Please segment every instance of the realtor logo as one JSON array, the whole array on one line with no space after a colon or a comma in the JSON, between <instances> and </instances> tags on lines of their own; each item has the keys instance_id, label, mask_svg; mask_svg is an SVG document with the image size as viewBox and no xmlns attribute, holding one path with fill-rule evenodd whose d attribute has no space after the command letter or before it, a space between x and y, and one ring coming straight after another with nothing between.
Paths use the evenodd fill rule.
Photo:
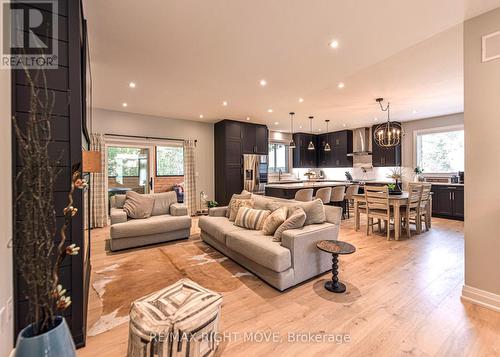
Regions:
<instances>
[{"instance_id":1,"label":"realtor logo","mask_svg":"<svg viewBox=\"0 0 500 357\"><path fill-rule=\"evenodd\" d=\"M1 8L2 28L1 44L2 54L0 68L7 68L17 69L30 68L39 68L50 69L58 67L58 29L57 0L33 0L23 1L15 0L9 1L3 0Z\"/></svg>"}]
</instances>

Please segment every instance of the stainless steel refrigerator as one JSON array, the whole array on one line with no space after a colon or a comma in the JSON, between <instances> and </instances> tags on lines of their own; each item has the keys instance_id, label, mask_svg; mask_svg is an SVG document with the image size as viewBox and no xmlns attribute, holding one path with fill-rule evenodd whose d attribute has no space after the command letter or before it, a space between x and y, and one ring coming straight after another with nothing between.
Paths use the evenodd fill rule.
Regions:
<instances>
[{"instance_id":1,"label":"stainless steel refrigerator","mask_svg":"<svg viewBox=\"0 0 500 357\"><path fill-rule=\"evenodd\" d=\"M268 181L268 156L264 155L244 154L243 157L243 175L244 189L253 193L260 194L264 194L265 190L265 185Z\"/></svg>"}]
</instances>

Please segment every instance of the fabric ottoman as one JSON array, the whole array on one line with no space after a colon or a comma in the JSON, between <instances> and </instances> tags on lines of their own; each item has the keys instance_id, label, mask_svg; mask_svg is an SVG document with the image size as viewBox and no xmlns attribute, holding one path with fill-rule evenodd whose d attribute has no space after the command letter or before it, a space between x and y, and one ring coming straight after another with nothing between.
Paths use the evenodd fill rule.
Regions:
<instances>
[{"instance_id":1,"label":"fabric ottoman","mask_svg":"<svg viewBox=\"0 0 500 357\"><path fill-rule=\"evenodd\" d=\"M139 299L132 303L130 314L128 357L148 357L157 356L162 357L175 356L212 356L217 348L216 337L222 300L222 295L209 290L188 279L181 279L176 283L166 288Z\"/></svg>"}]
</instances>

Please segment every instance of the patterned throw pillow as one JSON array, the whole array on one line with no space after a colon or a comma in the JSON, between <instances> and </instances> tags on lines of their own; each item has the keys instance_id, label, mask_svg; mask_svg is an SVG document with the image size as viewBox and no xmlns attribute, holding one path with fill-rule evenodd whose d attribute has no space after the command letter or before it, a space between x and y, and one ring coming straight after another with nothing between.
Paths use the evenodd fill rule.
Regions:
<instances>
[{"instance_id":1,"label":"patterned throw pillow","mask_svg":"<svg viewBox=\"0 0 500 357\"><path fill-rule=\"evenodd\" d=\"M253 208L253 200L249 199L235 199L230 207L229 211L229 221L230 221L234 222L240 208L243 207Z\"/></svg>"},{"instance_id":2,"label":"patterned throw pillow","mask_svg":"<svg viewBox=\"0 0 500 357\"><path fill-rule=\"evenodd\" d=\"M251 193L245 190L244 190L240 193L242 194L233 194L227 208L226 213L226 218L229 218L230 216L231 208L233 204L236 199L250 199L252 195ZM237 209L236 212L237 214Z\"/></svg>"},{"instance_id":3,"label":"patterned throw pillow","mask_svg":"<svg viewBox=\"0 0 500 357\"><path fill-rule=\"evenodd\" d=\"M275 210L268 216L264 222L262 230L265 235L273 235L278 227L287 219L287 209L286 207L282 207Z\"/></svg>"},{"instance_id":4,"label":"patterned throw pillow","mask_svg":"<svg viewBox=\"0 0 500 357\"><path fill-rule=\"evenodd\" d=\"M268 210L258 210L246 207L241 207L238 211L236 219L234 224L237 226L253 230L261 230L267 217L272 213Z\"/></svg>"},{"instance_id":5,"label":"patterned throw pillow","mask_svg":"<svg viewBox=\"0 0 500 357\"><path fill-rule=\"evenodd\" d=\"M277 229L274 234L273 241L282 241L282 233L286 230L299 228L303 227L306 220L306 215L305 211L301 208L297 208L290 216L290 217L283 222Z\"/></svg>"}]
</instances>

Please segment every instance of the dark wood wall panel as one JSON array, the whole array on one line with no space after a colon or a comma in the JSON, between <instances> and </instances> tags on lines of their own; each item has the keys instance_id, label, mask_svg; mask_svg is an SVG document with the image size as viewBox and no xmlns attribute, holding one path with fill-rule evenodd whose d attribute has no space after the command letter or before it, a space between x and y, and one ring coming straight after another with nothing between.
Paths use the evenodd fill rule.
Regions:
<instances>
[{"instance_id":1,"label":"dark wood wall panel","mask_svg":"<svg viewBox=\"0 0 500 357\"><path fill-rule=\"evenodd\" d=\"M46 84L54 98L53 115L51 122L51 140L49 144L49 152L50 160L57 165L59 172L54 185L54 200L57 218L56 223L57 233L64 223L62 216L63 210L67 203L67 195L70 187L71 167L80 164L82 159L82 123L85 83L82 84L84 67L82 51L84 47L82 31L83 18L81 0L59 0L59 6L57 10L59 33L53 38L57 39L59 68L46 71ZM59 279L72 297L72 305L63 313L67 320L77 347L85 346L86 303L88 287L84 271L84 262L82 254L64 259ZM26 74L23 70L12 70L12 108L21 129L26 128L26 122L29 118L29 99L30 89ZM15 318L15 336L27 324L28 303L23 292L25 287L20 277L14 269L14 280L15 300L14 304ZM82 191L77 190L74 195L74 206L79 209L80 214L76 215L67 231L68 242L83 246L84 233L83 226ZM13 135L13 172L21 172L23 165L22 159L18 153L16 140ZM40 74L35 82L36 87L43 87L44 82ZM17 220L22 216L22 207L15 206ZM43 28L37 31L41 38L47 34ZM19 221L14 221L14 237L17 237L16 225ZM36 77L37 71L30 71L32 78ZM61 239L58 232L55 239L57 244ZM30 6L37 7L36 3Z\"/></svg>"}]
</instances>

